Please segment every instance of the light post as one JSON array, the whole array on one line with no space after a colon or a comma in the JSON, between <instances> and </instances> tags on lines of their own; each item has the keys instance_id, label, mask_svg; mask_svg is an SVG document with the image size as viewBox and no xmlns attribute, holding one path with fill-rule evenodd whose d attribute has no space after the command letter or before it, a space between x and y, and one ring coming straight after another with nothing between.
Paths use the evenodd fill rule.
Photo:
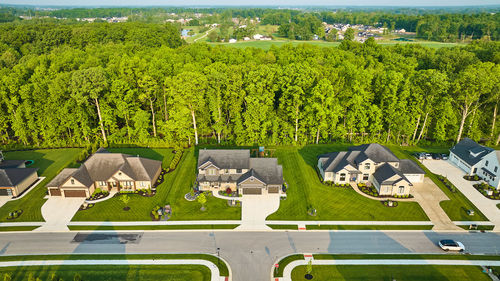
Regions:
<instances>
[{"instance_id":1,"label":"light post","mask_svg":"<svg viewBox=\"0 0 500 281\"><path fill-rule=\"evenodd\" d=\"M217 250L217 254L218 260L217 259L218 265L219 267L220 265L220 248L218 247L215 249Z\"/></svg>"}]
</instances>

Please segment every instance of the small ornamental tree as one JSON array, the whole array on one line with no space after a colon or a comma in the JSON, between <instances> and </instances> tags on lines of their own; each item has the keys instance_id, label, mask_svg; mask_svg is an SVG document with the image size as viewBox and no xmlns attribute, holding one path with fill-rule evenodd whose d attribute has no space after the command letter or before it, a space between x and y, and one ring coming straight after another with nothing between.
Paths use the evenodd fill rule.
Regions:
<instances>
[{"instance_id":1,"label":"small ornamental tree","mask_svg":"<svg viewBox=\"0 0 500 281\"><path fill-rule=\"evenodd\" d=\"M128 209L126 210L130 209L128 205L129 201L130 201L130 197L128 195L124 195L120 197L120 200L125 204L125 208L123 209Z\"/></svg>"},{"instance_id":2,"label":"small ornamental tree","mask_svg":"<svg viewBox=\"0 0 500 281\"><path fill-rule=\"evenodd\" d=\"M201 193L197 198L198 202L202 205L201 210L204 211L205 211L205 204L207 200L206 197L204 193Z\"/></svg>"},{"instance_id":3,"label":"small ornamental tree","mask_svg":"<svg viewBox=\"0 0 500 281\"><path fill-rule=\"evenodd\" d=\"M231 188L229 187L227 188L226 189L226 193L230 195L232 192Z\"/></svg>"}]
</instances>

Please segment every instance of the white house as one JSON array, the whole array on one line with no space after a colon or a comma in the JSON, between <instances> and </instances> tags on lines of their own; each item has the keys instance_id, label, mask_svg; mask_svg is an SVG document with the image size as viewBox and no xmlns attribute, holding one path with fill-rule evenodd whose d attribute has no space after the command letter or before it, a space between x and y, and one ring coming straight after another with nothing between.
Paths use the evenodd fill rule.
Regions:
<instances>
[{"instance_id":1,"label":"white house","mask_svg":"<svg viewBox=\"0 0 500 281\"><path fill-rule=\"evenodd\" d=\"M450 149L450 154L449 161L464 171L469 175L477 175L482 178L487 183L497 189L500 189L500 174L499 170L500 164L500 150L496 150L479 144L469 138L465 138Z\"/></svg>"}]
</instances>

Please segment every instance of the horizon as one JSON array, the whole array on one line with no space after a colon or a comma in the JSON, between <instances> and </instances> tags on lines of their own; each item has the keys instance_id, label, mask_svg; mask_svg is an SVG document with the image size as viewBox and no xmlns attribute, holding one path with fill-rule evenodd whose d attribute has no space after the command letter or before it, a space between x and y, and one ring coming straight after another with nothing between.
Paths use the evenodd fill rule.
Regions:
<instances>
[{"instance_id":1,"label":"horizon","mask_svg":"<svg viewBox=\"0 0 500 281\"><path fill-rule=\"evenodd\" d=\"M247 8L302 8L313 7L336 8L358 8L362 7L367 8L448 8L489 7L500 6L500 0L480 0L476 1L464 0L443 0L436 4L436 1L428 0L419 1L403 0L359 0L351 1L341 0L333 2L322 0L313 0L309 1L299 0L282 0L274 1L271 6L266 0L256 0L251 3L244 0L235 1L227 0L218 0L214 1L206 0L173 0L168 2L161 0L126 0L122 1L116 0L76 0L69 3L60 3L64 1L50 0L43 1L31 0L12 0L7 2L0 1L0 6L44 7L73 8L106 8L127 7L132 8L136 7L145 8L179 7L190 8L236 7Z\"/></svg>"}]
</instances>

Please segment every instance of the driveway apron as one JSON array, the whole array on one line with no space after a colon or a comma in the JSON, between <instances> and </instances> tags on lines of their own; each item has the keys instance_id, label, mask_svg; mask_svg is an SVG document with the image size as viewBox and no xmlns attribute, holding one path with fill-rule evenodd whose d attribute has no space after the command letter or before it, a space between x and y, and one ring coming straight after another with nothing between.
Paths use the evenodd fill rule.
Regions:
<instances>
[{"instance_id":1,"label":"driveway apron","mask_svg":"<svg viewBox=\"0 0 500 281\"><path fill-rule=\"evenodd\" d=\"M277 211L279 207L280 201L280 194L268 194L266 195L243 195L242 200L242 224L236 229L243 230L267 230L271 229L266 225L265 219L266 221L267 216Z\"/></svg>"},{"instance_id":2,"label":"driveway apron","mask_svg":"<svg viewBox=\"0 0 500 281\"><path fill-rule=\"evenodd\" d=\"M50 197L41 208L42 215L46 222L40 227L34 230L37 231L65 231L69 230L67 225L83 203L86 198L70 198L54 197Z\"/></svg>"}]
</instances>

